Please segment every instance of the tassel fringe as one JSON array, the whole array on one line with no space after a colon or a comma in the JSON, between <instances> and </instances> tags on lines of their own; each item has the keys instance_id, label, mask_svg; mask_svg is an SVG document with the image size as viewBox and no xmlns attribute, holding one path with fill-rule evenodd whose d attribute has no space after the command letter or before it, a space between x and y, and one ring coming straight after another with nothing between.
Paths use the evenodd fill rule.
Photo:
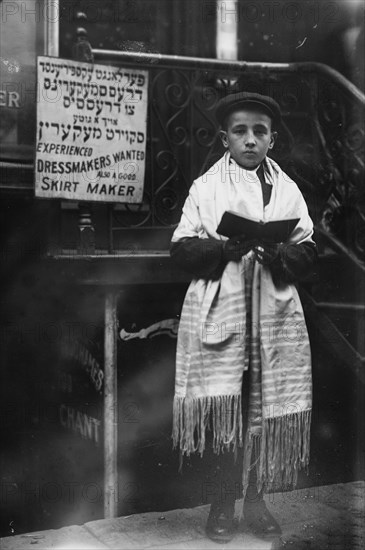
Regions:
<instances>
[{"instance_id":1,"label":"tassel fringe","mask_svg":"<svg viewBox=\"0 0 365 550\"><path fill-rule=\"evenodd\" d=\"M213 449L216 454L224 450L232 450L236 452L237 446L243 446L242 429L241 395L233 395L213 396L197 398L189 398L175 397L173 409L173 430L172 435L174 448L179 447L182 454L188 456L195 451L202 455L205 448L205 433L207 426L211 427L213 434Z\"/></svg>"},{"instance_id":2,"label":"tassel fringe","mask_svg":"<svg viewBox=\"0 0 365 550\"><path fill-rule=\"evenodd\" d=\"M311 411L307 410L286 416L264 419L261 434L253 433L248 429L244 445L243 468L243 498L249 482L249 473L252 468L256 468L257 482L257 489L274 490L295 488L299 470L307 468L309 463ZM243 445L242 430L241 395L225 395L196 398L187 398L175 397L173 409L173 448L180 447L180 468L182 464L182 456L197 452L202 455L205 448L205 433L207 428L211 427L213 434L213 449L216 454L227 449L237 453L237 447Z\"/></svg>"},{"instance_id":3,"label":"tassel fringe","mask_svg":"<svg viewBox=\"0 0 365 550\"><path fill-rule=\"evenodd\" d=\"M257 468L257 472L258 486L261 488L264 484L268 484L270 488L287 488L296 486L299 470L303 469L307 469L309 463L310 447L311 410L304 411L281 417L265 419L263 425L263 431L259 454L260 458Z\"/></svg>"},{"instance_id":4,"label":"tassel fringe","mask_svg":"<svg viewBox=\"0 0 365 550\"><path fill-rule=\"evenodd\" d=\"M297 483L298 474L299 470L308 468L310 452L310 438L311 410L308 410L281 417L270 418L264 420L262 434L247 433L244 448L243 476L242 481L244 499L248 487L251 469L256 468L257 490L273 491L294 489Z\"/></svg>"},{"instance_id":5,"label":"tassel fringe","mask_svg":"<svg viewBox=\"0 0 365 550\"><path fill-rule=\"evenodd\" d=\"M310 451L310 439L311 409L294 414L264 420L262 434L253 433L248 430L245 440L243 462L242 482L243 492L242 497L244 501L250 480L250 470L256 468L257 490L274 491L294 489L297 483L298 474L299 470L308 468ZM242 507L240 518L244 517L244 511Z\"/></svg>"}]
</instances>

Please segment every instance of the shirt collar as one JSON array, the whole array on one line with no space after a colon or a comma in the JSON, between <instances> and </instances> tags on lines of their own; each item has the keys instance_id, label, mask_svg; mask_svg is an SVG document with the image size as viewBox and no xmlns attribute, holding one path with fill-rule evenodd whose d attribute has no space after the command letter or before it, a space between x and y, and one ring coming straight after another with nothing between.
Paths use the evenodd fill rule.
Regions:
<instances>
[{"instance_id":1,"label":"shirt collar","mask_svg":"<svg viewBox=\"0 0 365 550\"><path fill-rule=\"evenodd\" d=\"M229 163L236 167L237 168L246 172L249 174L254 172L257 176L257 172L260 166L262 165L264 170L265 179L265 183L269 185L273 185L273 181L271 172L269 164L267 161L266 156L260 165L256 168L253 170L247 170L243 167L242 167L234 160L230 154L229 155Z\"/></svg>"}]
</instances>

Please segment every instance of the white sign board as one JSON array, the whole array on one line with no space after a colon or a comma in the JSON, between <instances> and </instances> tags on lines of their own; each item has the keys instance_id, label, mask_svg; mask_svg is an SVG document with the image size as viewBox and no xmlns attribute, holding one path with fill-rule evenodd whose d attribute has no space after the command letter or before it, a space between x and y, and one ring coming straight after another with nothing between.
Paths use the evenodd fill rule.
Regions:
<instances>
[{"instance_id":1,"label":"white sign board","mask_svg":"<svg viewBox=\"0 0 365 550\"><path fill-rule=\"evenodd\" d=\"M42 56L38 58L38 84L35 192L37 197L124 203L142 203L145 168L146 146L148 72L137 69L113 67Z\"/></svg>"}]
</instances>

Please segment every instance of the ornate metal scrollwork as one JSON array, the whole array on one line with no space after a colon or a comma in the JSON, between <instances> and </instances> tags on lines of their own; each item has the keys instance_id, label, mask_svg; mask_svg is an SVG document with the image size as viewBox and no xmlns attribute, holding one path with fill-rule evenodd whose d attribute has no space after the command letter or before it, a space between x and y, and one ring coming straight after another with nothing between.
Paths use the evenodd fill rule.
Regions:
<instances>
[{"instance_id":1,"label":"ornate metal scrollwork","mask_svg":"<svg viewBox=\"0 0 365 550\"><path fill-rule=\"evenodd\" d=\"M331 161L325 182L330 184L326 201L323 206L320 223L325 230L332 234L357 255L360 260L364 260L365 208L364 173L364 116L365 112L364 105L357 101L351 100L339 89L332 83L328 84L322 82L319 95L320 100L318 112L320 126L319 130L323 135L327 157Z\"/></svg>"},{"instance_id":2,"label":"ornate metal scrollwork","mask_svg":"<svg viewBox=\"0 0 365 550\"><path fill-rule=\"evenodd\" d=\"M178 177L179 169L176 158L172 152L164 150L159 152L156 158L156 165L167 173L161 184L155 188L153 203L154 209L154 217L157 225L163 226L176 224L178 222L179 214L183 205L182 195Z\"/></svg>"},{"instance_id":3,"label":"ornate metal scrollwork","mask_svg":"<svg viewBox=\"0 0 365 550\"><path fill-rule=\"evenodd\" d=\"M151 222L152 210L151 204L152 202L150 193L147 191L144 192L143 202L139 204L132 204L114 205L112 212L112 230L138 227L149 224Z\"/></svg>"},{"instance_id":4,"label":"ornate metal scrollwork","mask_svg":"<svg viewBox=\"0 0 365 550\"><path fill-rule=\"evenodd\" d=\"M176 67L161 67L157 64L148 67L150 72L149 111L149 133L144 203L138 207L127 206L113 212L113 229L129 227L172 227L178 222L183 204L192 181L218 159L222 152L214 112L217 101L225 94L242 90L256 90L273 96L280 103L283 113L283 122L273 156L296 182L306 196L316 222L355 252L359 258L363 258L365 245L364 149L365 145L364 118L364 104L354 99L333 81L315 72L301 72L254 68L230 68L224 72L217 67L206 70L186 63L180 67L177 60Z\"/></svg>"}]
</instances>

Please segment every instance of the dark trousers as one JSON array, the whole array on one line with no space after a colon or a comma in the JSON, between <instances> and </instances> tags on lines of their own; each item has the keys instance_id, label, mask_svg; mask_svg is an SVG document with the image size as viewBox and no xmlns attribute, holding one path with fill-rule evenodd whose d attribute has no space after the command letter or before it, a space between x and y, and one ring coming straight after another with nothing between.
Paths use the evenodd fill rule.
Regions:
<instances>
[{"instance_id":1,"label":"dark trousers","mask_svg":"<svg viewBox=\"0 0 365 550\"><path fill-rule=\"evenodd\" d=\"M237 452L236 460L234 453L229 451L223 452L218 455L211 453L208 460L206 481L206 502L219 501L224 505L242 497L243 490L242 483L243 450L240 447ZM243 433L245 434L247 427L248 406L249 392L249 372L245 371L243 378L242 391L242 403ZM245 503L253 503L262 499L262 492L258 493L256 485L256 469L252 468L245 497ZM253 455L251 462L252 463L258 458ZM209 444L210 433L207 437Z\"/></svg>"}]
</instances>

